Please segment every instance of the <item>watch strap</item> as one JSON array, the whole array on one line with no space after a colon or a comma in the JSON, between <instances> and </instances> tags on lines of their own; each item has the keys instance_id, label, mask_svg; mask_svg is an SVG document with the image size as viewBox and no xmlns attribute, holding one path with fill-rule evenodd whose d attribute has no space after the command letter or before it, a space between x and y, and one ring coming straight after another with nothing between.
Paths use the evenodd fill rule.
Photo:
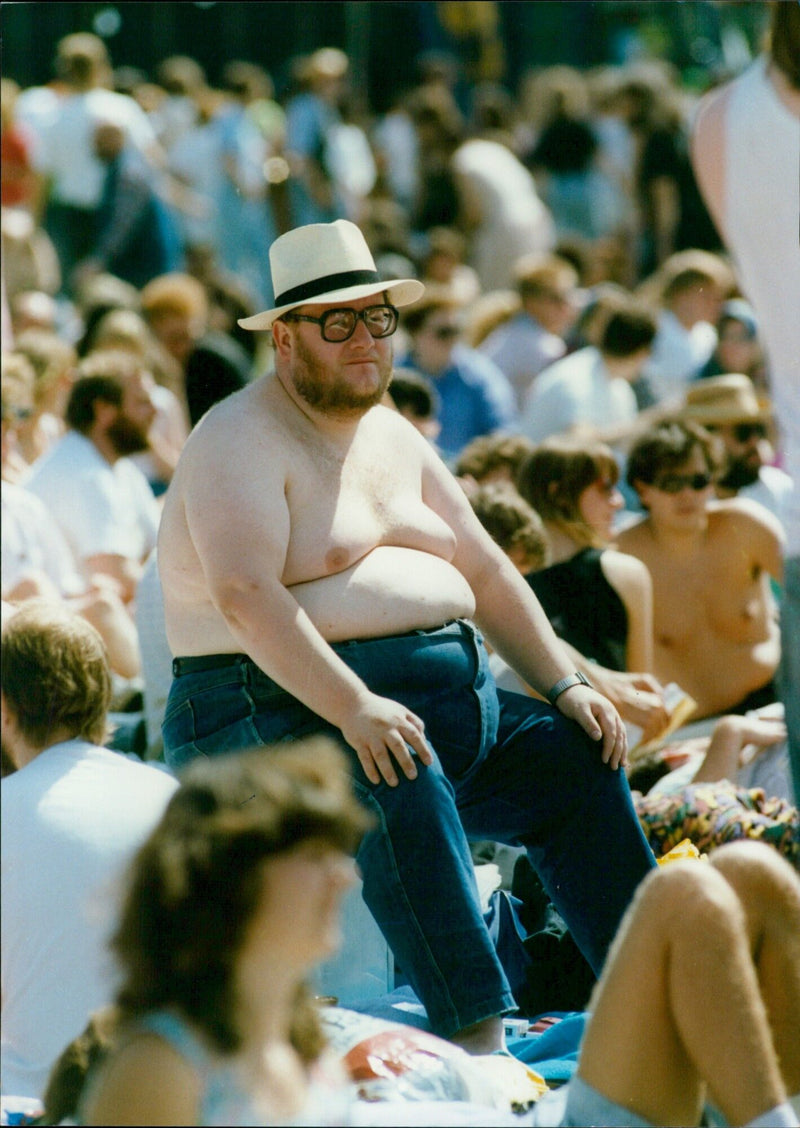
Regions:
<instances>
[{"instance_id":1,"label":"watch strap","mask_svg":"<svg viewBox=\"0 0 800 1128\"><path fill-rule=\"evenodd\" d=\"M549 702L554 706L559 696L568 689L580 684L592 688L591 684L587 678L581 672L577 671L556 682L551 688L546 695Z\"/></svg>"}]
</instances>

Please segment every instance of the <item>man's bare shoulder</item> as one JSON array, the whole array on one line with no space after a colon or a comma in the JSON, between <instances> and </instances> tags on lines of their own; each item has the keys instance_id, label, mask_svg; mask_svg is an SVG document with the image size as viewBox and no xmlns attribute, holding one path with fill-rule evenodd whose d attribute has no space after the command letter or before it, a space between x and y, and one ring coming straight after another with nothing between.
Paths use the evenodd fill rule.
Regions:
<instances>
[{"instance_id":1,"label":"man's bare shoulder","mask_svg":"<svg viewBox=\"0 0 800 1128\"><path fill-rule=\"evenodd\" d=\"M720 499L710 503L708 509L709 529L722 535L748 534L772 537L782 543L784 539L783 529L778 519L762 504L750 498L736 497L727 499Z\"/></svg>"},{"instance_id":2,"label":"man's bare shoulder","mask_svg":"<svg viewBox=\"0 0 800 1128\"><path fill-rule=\"evenodd\" d=\"M276 396L274 386L277 382L271 375L260 378L216 404L193 429L183 447L180 463L192 465L223 456L227 461L253 458L258 447L268 440L274 452L287 431L285 421L280 418L280 397Z\"/></svg>"}]
</instances>

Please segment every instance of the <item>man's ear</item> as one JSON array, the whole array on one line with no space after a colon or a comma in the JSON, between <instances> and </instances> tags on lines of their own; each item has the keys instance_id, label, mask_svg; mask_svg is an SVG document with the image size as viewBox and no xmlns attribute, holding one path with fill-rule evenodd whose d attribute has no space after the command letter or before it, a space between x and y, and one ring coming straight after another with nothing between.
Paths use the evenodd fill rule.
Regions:
<instances>
[{"instance_id":1,"label":"man's ear","mask_svg":"<svg viewBox=\"0 0 800 1128\"><path fill-rule=\"evenodd\" d=\"M290 352L292 338L290 329L286 322L278 320L273 323L272 330L272 335L273 343L276 353L285 356Z\"/></svg>"}]
</instances>

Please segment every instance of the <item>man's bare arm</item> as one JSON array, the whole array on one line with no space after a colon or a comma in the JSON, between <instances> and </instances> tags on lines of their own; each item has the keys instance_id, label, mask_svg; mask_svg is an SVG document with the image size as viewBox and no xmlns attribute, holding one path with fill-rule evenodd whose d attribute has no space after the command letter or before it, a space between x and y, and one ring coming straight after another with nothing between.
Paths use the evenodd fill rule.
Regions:
<instances>
[{"instance_id":1,"label":"man's bare arm","mask_svg":"<svg viewBox=\"0 0 800 1128\"><path fill-rule=\"evenodd\" d=\"M432 455L425 469L423 498L453 529L457 538L457 551L451 563L465 576L476 598L476 623L485 633L492 646L528 685L544 697L555 683L575 671L575 665L557 636L533 592L515 567L482 527L457 481ZM625 763L627 749L624 726L616 710L608 699L593 689L578 685L566 691L558 699L558 710L577 722L592 738L603 742L603 760L615 768Z\"/></svg>"}]
</instances>

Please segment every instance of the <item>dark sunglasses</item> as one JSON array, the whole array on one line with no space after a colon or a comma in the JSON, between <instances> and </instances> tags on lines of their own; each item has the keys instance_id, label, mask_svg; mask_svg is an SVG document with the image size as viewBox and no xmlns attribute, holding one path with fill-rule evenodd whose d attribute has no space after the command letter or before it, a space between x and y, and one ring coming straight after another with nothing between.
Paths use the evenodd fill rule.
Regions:
<instances>
[{"instance_id":1,"label":"dark sunglasses","mask_svg":"<svg viewBox=\"0 0 800 1128\"><path fill-rule=\"evenodd\" d=\"M304 321L319 325L322 339L330 343L341 343L347 341L354 334L359 320L363 321L368 331L373 338L379 339L392 335L397 329L399 314L396 308L387 304L368 306L361 311L345 308L328 310L319 318L292 312L285 314L282 321Z\"/></svg>"},{"instance_id":2,"label":"dark sunglasses","mask_svg":"<svg viewBox=\"0 0 800 1128\"><path fill-rule=\"evenodd\" d=\"M742 444L747 442L754 438L765 438L768 432L766 424L759 422L743 422L733 426L732 430L736 441Z\"/></svg>"},{"instance_id":3,"label":"dark sunglasses","mask_svg":"<svg viewBox=\"0 0 800 1128\"><path fill-rule=\"evenodd\" d=\"M712 477L707 473L697 473L693 474L668 474L653 483L655 489L668 494L678 494L687 487L696 492L706 489L712 482Z\"/></svg>"}]
</instances>

